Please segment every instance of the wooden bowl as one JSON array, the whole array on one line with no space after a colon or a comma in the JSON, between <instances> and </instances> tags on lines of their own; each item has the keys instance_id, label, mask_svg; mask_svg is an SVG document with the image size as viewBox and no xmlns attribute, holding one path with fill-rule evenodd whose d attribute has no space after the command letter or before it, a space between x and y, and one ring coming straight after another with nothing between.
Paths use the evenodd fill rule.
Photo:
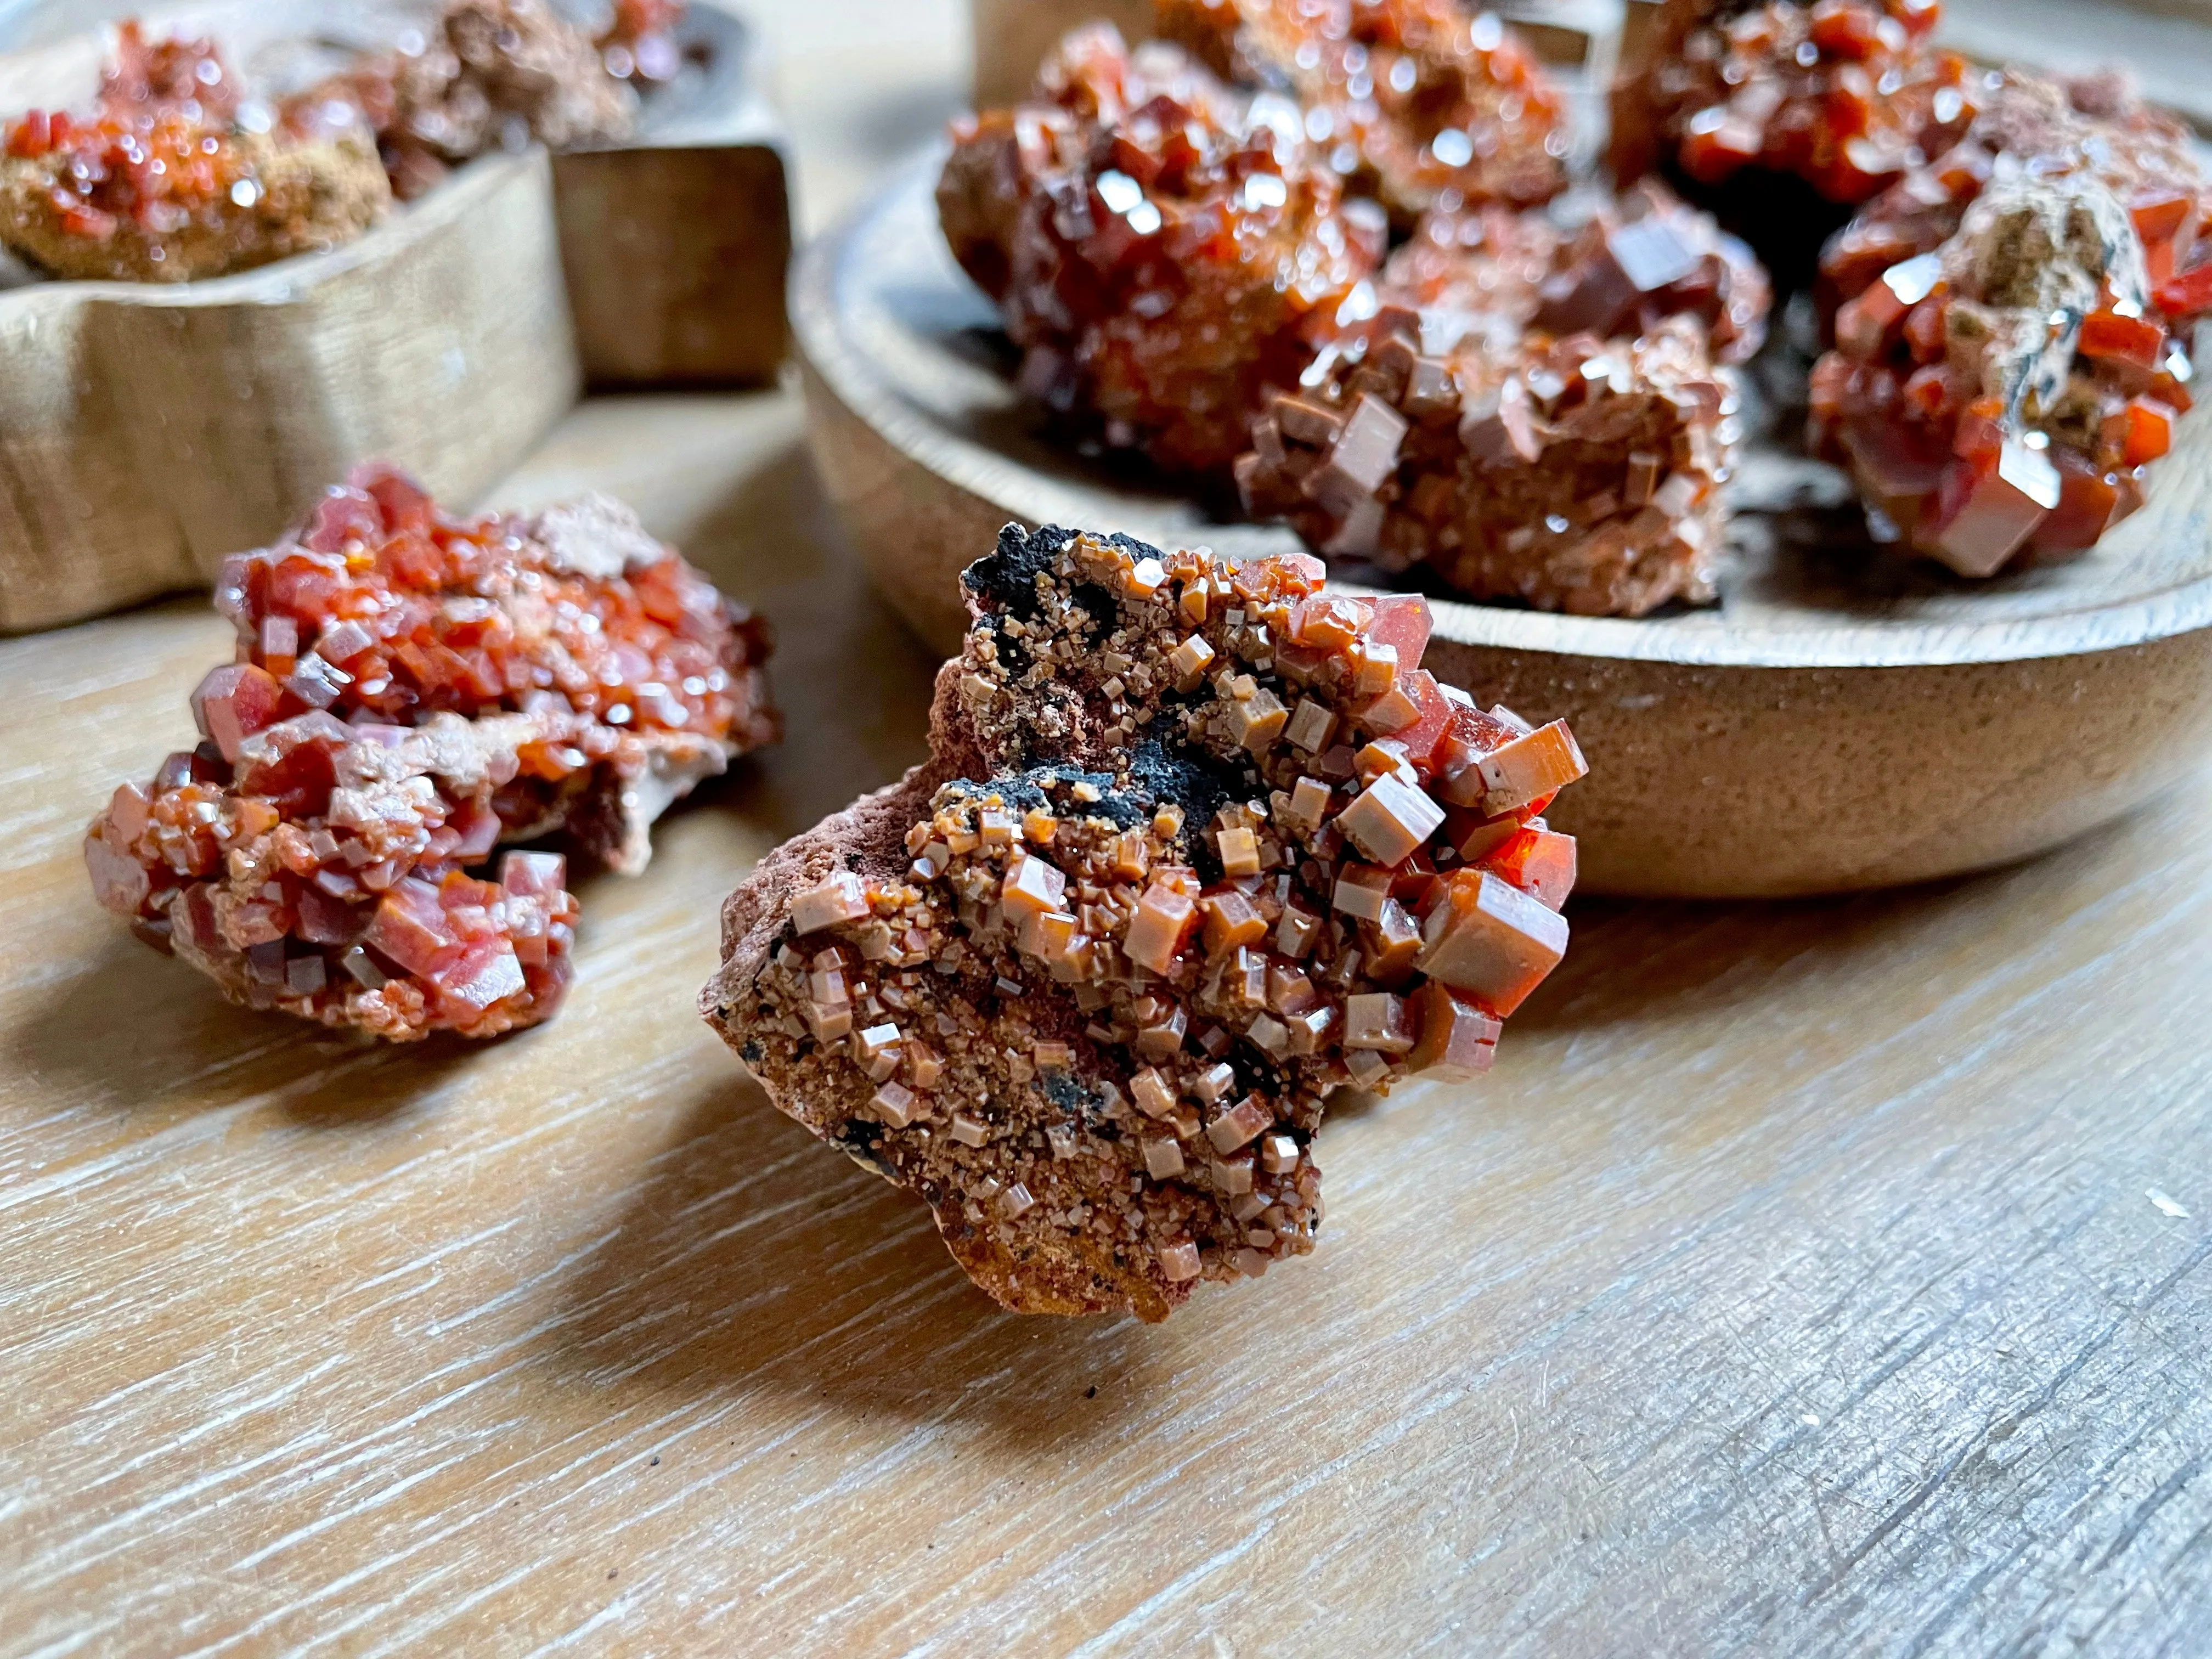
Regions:
<instances>
[{"instance_id":1,"label":"wooden bowl","mask_svg":"<svg viewBox=\"0 0 2212 1659\"><path fill-rule=\"evenodd\" d=\"M444 500L468 502L509 472L592 380L621 384L769 380L787 350L781 298L791 245L781 149L755 81L750 38L733 15L696 4L688 25L714 66L657 96L638 140L617 150L488 156L349 246L217 280L174 286L52 281L0 289L0 629L50 627L204 583L226 554L268 542L356 461L387 457L414 471ZM149 27L210 33L241 65L302 38L375 39L376 0L230 0L153 13ZM96 85L104 41L83 36L0 60L0 112L82 103Z\"/></svg>"},{"instance_id":2,"label":"wooden bowl","mask_svg":"<svg viewBox=\"0 0 2212 1659\"><path fill-rule=\"evenodd\" d=\"M1536 720L1571 719L1591 760L1593 776L1561 801L1558 823L1581 838L1587 887L1632 895L1731 897L1825 893L1925 880L2018 860L2046 850L2135 808L2197 764L2212 726L2212 420L2185 420L2178 453L2160 470L2151 506L2076 563L1977 586L1957 582L1866 546L1750 557L1729 577L1720 607L1632 623L1440 601L1427 664L1443 678ZM801 258L790 296L815 453L826 486L885 594L934 647L954 651L964 623L957 577L1009 520L1121 530L1153 542L1243 552L1296 548L1287 530L1210 522L1196 505L1133 472L1090 464L1041 437L1011 385L1012 362L991 307L955 266L937 230L931 186L943 155L935 150L901 168L878 198ZM1746 471L1790 477L1778 455ZM1825 472L1800 464L1808 488Z\"/></svg>"}]
</instances>

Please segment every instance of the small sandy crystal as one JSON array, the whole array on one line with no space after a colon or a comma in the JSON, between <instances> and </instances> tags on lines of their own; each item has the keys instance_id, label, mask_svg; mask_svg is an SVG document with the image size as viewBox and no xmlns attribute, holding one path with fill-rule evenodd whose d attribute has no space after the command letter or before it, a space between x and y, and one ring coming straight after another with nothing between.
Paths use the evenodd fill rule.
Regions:
<instances>
[{"instance_id":1,"label":"small sandy crystal","mask_svg":"<svg viewBox=\"0 0 2212 1659\"><path fill-rule=\"evenodd\" d=\"M1565 951L1574 846L1540 815L1586 768L1568 732L1480 709L1419 667L1431 629L1424 599L1328 595L1318 561L1298 555L1239 565L1056 529L1012 530L963 578L974 620L963 654L939 676L928 763L770 855L725 908L723 967L702 994L702 1010L782 1110L930 1205L948 1246L980 1286L1018 1312L1169 1314L1200 1279L1250 1277L1312 1248L1323 1212L1311 1143L1331 1091L1347 1084L1381 1092L1414 1073L1464 1080L1488 1067L1500 1027Z\"/></svg>"}]
</instances>

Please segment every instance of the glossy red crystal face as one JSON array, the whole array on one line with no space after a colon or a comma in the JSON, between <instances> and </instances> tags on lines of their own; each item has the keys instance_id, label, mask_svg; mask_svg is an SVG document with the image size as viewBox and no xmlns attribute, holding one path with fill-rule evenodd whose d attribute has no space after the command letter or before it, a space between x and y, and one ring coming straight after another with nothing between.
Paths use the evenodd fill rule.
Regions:
<instances>
[{"instance_id":1,"label":"glossy red crystal face","mask_svg":"<svg viewBox=\"0 0 2212 1659\"><path fill-rule=\"evenodd\" d=\"M1498 18L1452 0L1164 0L1158 9L1164 33L1196 50L1218 69L1249 86L1292 92L1304 106L1304 129L1327 165L1405 219L1438 206L1452 211L1495 202L1524 207L1548 200L1565 187L1566 99L1526 46Z\"/></svg>"},{"instance_id":2,"label":"glossy red crystal face","mask_svg":"<svg viewBox=\"0 0 2212 1659\"><path fill-rule=\"evenodd\" d=\"M1024 389L1056 414L1077 417L1113 447L1138 447L1176 471L1220 472L1232 464L1267 388L1294 386L1322 335L1379 264L1386 226L1370 205L1347 202L1340 180L1313 159L1300 132L1257 119L1244 101L1175 48L1154 42L1131 54L1109 28L1071 35L1042 73L1040 100L1012 113L961 125L939 193L948 234L968 270L1000 300L1010 335L1024 350Z\"/></svg>"},{"instance_id":3,"label":"glossy red crystal face","mask_svg":"<svg viewBox=\"0 0 2212 1659\"><path fill-rule=\"evenodd\" d=\"M1715 15L1709 0L1674 0L1659 32L1670 46L1618 104L1616 142L1630 155L1656 144L1698 182L1718 185L1747 167L1794 175L1835 204L1863 204L1956 141L1973 116L1978 79L1960 55L1929 45L1941 11L1933 0L1772 0Z\"/></svg>"},{"instance_id":4,"label":"glossy red crystal face","mask_svg":"<svg viewBox=\"0 0 2212 1659\"><path fill-rule=\"evenodd\" d=\"M125 218L157 236L170 234L210 204L227 202L251 171L229 139L229 129L242 94L214 43L199 39L147 42L138 23L122 24L114 56L106 70L97 105L89 117L37 109L18 118L6 131L3 150L10 159L61 161L52 203L70 234L95 242L108 240Z\"/></svg>"},{"instance_id":5,"label":"glossy red crystal face","mask_svg":"<svg viewBox=\"0 0 2212 1659\"><path fill-rule=\"evenodd\" d=\"M759 626L734 616L715 588L674 552L650 548L611 571L564 567L556 551L518 536L516 521L495 516L453 520L401 474L373 470L328 494L295 539L227 564L216 603L239 627L242 654L280 677L286 708L316 707L404 726L441 710L469 716L552 706L599 730L580 740L590 750L641 735L684 733L718 741L760 717L744 669L766 654ZM554 731L522 754L526 773L557 781L595 757Z\"/></svg>"},{"instance_id":6,"label":"glossy red crystal face","mask_svg":"<svg viewBox=\"0 0 2212 1659\"><path fill-rule=\"evenodd\" d=\"M2080 555L2142 504L2150 468L2171 450L2178 416L2191 407L2189 341L2197 315L2212 301L2211 249L2203 244L2207 186L2181 130L2098 82L2060 83L2014 73L1984 89L1988 107L1966 140L1879 199L1830 246L1822 274L1836 305L1833 351L1816 368L1811 392L1815 443L1850 466L1866 497L1913 547L1972 578L1987 577L2022 561L2048 562ZM2048 246L2047 224L2073 226L2063 247Z\"/></svg>"},{"instance_id":7,"label":"glossy red crystal face","mask_svg":"<svg viewBox=\"0 0 2212 1659\"><path fill-rule=\"evenodd\" d=\"M171 757L150 788L119 790L86 842L96 893L146 939L208 972L234 1000L404 1040L442 1029L485 1037L549 1018L567 985L576 910L559 854L511 851L493 881L474 874L503 842L558 834L618 870L642 866L650 822L667 803L777 732L763 671L766 632L616 503L594 498L530 518L451 519L402 474L372 466L327 495L301 529L273 548L228 562L216 602L239 629L238 660L210 672L191 699L202 745Z\"/></svg>"}]
</instances>

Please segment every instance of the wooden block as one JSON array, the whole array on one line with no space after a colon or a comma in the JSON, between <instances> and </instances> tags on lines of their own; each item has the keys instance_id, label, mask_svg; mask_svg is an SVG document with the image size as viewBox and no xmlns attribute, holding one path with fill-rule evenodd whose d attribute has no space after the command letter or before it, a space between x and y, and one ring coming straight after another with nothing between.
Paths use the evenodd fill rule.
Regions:
<instances>
[{"instance_id":1,"label":"wooden block","mask_svg":"<svg viewBox=\"0 0 2212 1659\"><path fill-rule=\"evenodd\" d=\"M975 99L976 107L985 109L1014 103L1028 91L1040 63L1055 43L1072 28L1093 21L1111 21L1132 41L1150 37L1154 32L1152 0L972 0L975 46Z\"/></svg>"},{"instance_id":2,"label":"wooden block","mask_svg":"<svg viewBox=\"0 0 2212 1659\"><path fill-rule=\"evenodd\" d=\"M1591 76L1609 74L1615 46L1622 27L1622 0L1511 0L1496 9L1542 62L1556 69Z\"/></svg>"},{"instance_id":3,"label":"wooden block","mask_svg":"<svg viewBox=\"0 0 2212 1659\"><path fill-rule=\"evenodd\" d=\"M466 503L512 469L592 380L606 385L762 383L773 379L787 349L783 293L791 238L781 135L757 87L757 58L747 28L732 12L695 0L684 37L708 63L652 97L641 137L622 148L548 158L543 154L484 158L347 248L215 281L177 287L55 282L0 288L0 629L49 627L205 582L227 554L267 542L355 463L375 456L408 466L441 499ZM397 27L388 0L225 0L152 13L149 28L210 33L249 74L308 37L368 44ZM0 111L82 105L96 88L104 42L82 34L0 61Z\"/></svg>"},{"instance_id":4,"label":"wooden block","mask_svg":"<svg viewBox=\"0 0 2212 1659\"><path fill-rule=\"evenodd\" d=\"M484 158L411 210L349 247L240 276L171 289L117 283L49 283L0 293L0 626L13 630L55 625L207 581L227 554L269 541L356 461L381 455L413 470L442 499L471 501L511 468L574 402L581 381L561 276L550 161L543 154Z\"/></svg>"},{"instance_id":5,"label":"wooden block","mask_svg":"<svg viewBox=\"0 0 2212 1659\"><path fill-rule=\"evenodd\" d=\"M554 174L562 257L584 372L594 386L763 384L774 380L788 348L783 295L792 249L784 135L761 88L757 49L746 27L731 12L694 0L682 38L712 52L704 82L659 94L639 137L623 147L556 156Z\"/></svg>"}]
</instances>

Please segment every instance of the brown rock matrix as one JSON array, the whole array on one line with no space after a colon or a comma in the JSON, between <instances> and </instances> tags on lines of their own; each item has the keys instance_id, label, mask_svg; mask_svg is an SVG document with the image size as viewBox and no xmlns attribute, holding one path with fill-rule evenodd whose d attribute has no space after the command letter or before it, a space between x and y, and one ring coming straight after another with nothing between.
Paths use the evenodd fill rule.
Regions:
<instances>
[{"instance_id":1,"label":"brown rock matrix","mask_svg":"<svg viewBox=\"0 0 2212 1659\"><path fill-rule=\"evenodd\" d=\"M2063 83L2014 70L1980 83L1981 113L1964 139L1878 198L1831 244L1822 260L1823 295L1833 307L1834 349L1815 368L1812 400L1815 446L1851 470L1882 533L1976 579L2022 562L2051 562L2078 556L2143 503L2149 468L2169 453L2175 422L2191 406L2190 348L2197 319L2212 307L2212 249L2203 246L2207 186L2188 132L2172 118L2146 109L2116 76Z\"/></svg>"},{"instance_id":2,"label":"brown rock matrix","mask_svg":"<svg viewBox=\"0 0 2212 1659\"><path fill-rule=\"evenodd\" d=\"M1545 214L1431 215L1385 272L1381 314L1349 330L1321 355L1298 392L1277 398L1236 471L1245 510L1255 518L1285 518L1323 553L1365 558L1395 571L1424 563L1458 592L1580 614L1641 616L1668 602L1711 600L1725 532L1722 495L1739 437L1738 392L1730 369L1763 339L1769 295L1764 275L1741 246L1650 180L1569 232Z\"/></svg>"},{"instance_id":3,"label":"brown rock matrix","mask_svg":"<svg viewBox=\"0 0 2212 1659\"><path fill-rule=\"evenodd\" d=\"M1540 815L1586 768L1563 725L1533 730L1504 710L1484 713L1418 667L1430 630L1425 600L1329 596L1317 561L1299 555L1226 568L1202 552L1162 553L1125 538L1014 528L963 578L974 620L963 655L939 675L927 763L770 855L726 907L723 967L702 994L702 1011L777 1104L824 1139L929 1203L948 1248L981 1288L1017 1312L1170 1314L1200 1280L1249 1277L1312 1249L1323 1212L1311 1143L1330 1092L1347 1084L1380 1092L1415 1074L1466 1080L1488 1067L1500 1028L1565 951L1574 847Z\"/></svg>"},{"instance_id":4,"label":"brown rock matrix","mask_svg":"<svg viewBox=\"0 0 2212 1659\"><path fill-rule=\"evenodd\" d=\"M148 42L136 22L123 24L94 110L82 116L36 109L9 123L0 143L0 245L56 277L179 283L246 270L352 241L386 215L392 198L371 138L357 124L334 124L310 131L277 122L245 100L236 77L211 42L192 39Z\"/></svg>"},{"instance_id":5,"label":"brown rock matrix","mask_svg":"<svg viewBox=\"0 0 2212 1659\"><path fill-rule=\"evenodd\" d=\"M576 909L558 853L508 852L494 883L470 875L504 843L556 836L622 872L644 867L649 825L674 799L778 731L766 694L766 631L613 501L594 497L530 518L449 519L398 474L373 467L328 495L301 529L275 547L228 562L216 604L239 627L237 659L209 673L192 699L202 744L168 758L150 786L124 785L88 835L86 854L98 897L146 940L206 971L233 1000L404 1041L441 1030L486 1037L550 1018L566 988Z\"/></svg>"},{"instance_id":6,"label":"brown rock matrix","mask_svg":"<svg viewBox=\"0 0 2212 1659\"><path fill-rule=\"evenodd\" d=\"M1404 222L1435 207L1449 211L1492 202L1527 207L1548 200L1566 187L1565 100L1530 52L1491 14L1478 15L1455 0L1158 0L1161 33L1195 51L1218 73L1239 83L1290 91L1304 108L1304 132L1361 194L1378 196Z\"/></svg>"},{"instance_id":7,"label":"brown rock matrix","mask_svg":"<svg viewBox=\"0 0 2212 1659\"><path fill-rule=\"evenodd\" d=\"M1348 199L1340 179L1318 161L1288 100L1235 94L1183 52L1156 41L1131 52L1109 25L1073 33L1047 62L1030 103L959 122L939 194L946 236L965 270L1000 304L1010 337L1025 354L1022 386L1048 410L1177 472L1224 474L1245 445L1249 423L1273 391L1291 387L1380 262L1388 228L1374 205Z\"/></svg>"}]
</instances>

